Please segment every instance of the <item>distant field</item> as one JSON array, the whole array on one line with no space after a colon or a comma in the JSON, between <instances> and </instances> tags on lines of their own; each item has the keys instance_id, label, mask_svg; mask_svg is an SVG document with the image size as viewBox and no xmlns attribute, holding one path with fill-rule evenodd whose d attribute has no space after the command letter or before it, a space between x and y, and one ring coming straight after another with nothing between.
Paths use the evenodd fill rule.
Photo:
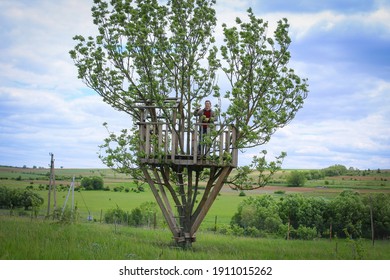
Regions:
<instances>
[{"instance_id":1,"label":"distant field","mask_svg":"<svg viewBox=\"0 0 390 280\"><path fill-rule=\"evenodd\" d=\"M344 188L378 190L390 190L390 170L372 170L361 172L361 175L350 175L330 177L326 177L320 180L310 180L306 181L305 187L334 189ZM90 176L102 176L107 185L132 182L131 178L123 174L118 173L110 169L65 169L60 168L55 170L56 180L57 184L70 184L74 175L77 182L81 177ZM34 183L44 183L48 184L49 168L21 168L0 166L0 185L5 183L14 185L19 187L34 181L38 181ZM291 170L282 170L275 174L269 184L271 186L286 186L286 178ZM256 176L255 171L252 176ZM303 172L308 170L299 170ZM17 178L19 181L14 182Z\"/></svg>"},{"instance_id":2,"label":"distant field","mask_svg":"<svg viewBox=\"0 0 390 280\"><path fill-rule=\"evenodd\" d=\"M386 193L390 191L390 170L371 171L359 176L345 176L329 177L319 180L310 180L306 182L305 187L287 187L285 181L286 177L291 170L282 170L275 175L270 185L260 189L245 192L246 196L239 196L239 192L226 186L222 190L202 224L201 228L211 228L216 225L229 223L231 218L237 210L238 204L248 196L255 196L263 194L270 194L278 198L290 193L300 193L306 196L319 196L327 198L332 198L347 188L364 194L378 192ZM79 183L81 178L87 176L103 176L105 186L110 187L111 191L85 191L75 192L75 201L81 220L86 220L90 214L99 223L106 210L118 207L126 211L130 211L145 202L155 201L150 189L146 186L144 192L137 193L133 192L114 192L113 188L118 185L134 189L135 185L127 175L117 173L109 169L55 169L57 192L57 207L62 209L73 175L76 179L76 187ZM30 186L46 200L48 193L46 189L41 189L49 184L49 169L30 168L0 167L0 186L23 188ZM47 203L46 201L40 211L41 215L45 215Z\"/></svg>"}]
</instances>

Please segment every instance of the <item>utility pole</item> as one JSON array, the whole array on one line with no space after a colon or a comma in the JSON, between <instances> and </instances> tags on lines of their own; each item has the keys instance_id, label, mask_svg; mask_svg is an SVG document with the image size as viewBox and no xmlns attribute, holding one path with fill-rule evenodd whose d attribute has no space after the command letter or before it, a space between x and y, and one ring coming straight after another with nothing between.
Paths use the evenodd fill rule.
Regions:
<instances>
[{"instance_id":1,"label":"utility pole","mask_svg":"<svg viewBox=\"0 0 390 280\"><path fill-rule=\"evenodd\" d=\"M55 183L54 164L54 155L53 153L49 153L51 157L50 170L49 188L48 195L48 204L47 213L47 217L49 217L50 213L51 194L52 189L53 189L54 203L53 208L56 209L56 192Z\"/></svg>"},{"instance_id":2,"label":"utility pole","mask_svg":"<svg viewBox=\"0 0 390 280\"><path fill-rule=\"evenodd\" d=\"M64 205L62 209L62 215L63 217L64 213L69 197L70 193L72 193L71 210L71 220L73 220L74 216L74 190L75 176L73 176L72 182L70 187L69 188L68 193L65 200Z\"/></svg>"}]
</instances>

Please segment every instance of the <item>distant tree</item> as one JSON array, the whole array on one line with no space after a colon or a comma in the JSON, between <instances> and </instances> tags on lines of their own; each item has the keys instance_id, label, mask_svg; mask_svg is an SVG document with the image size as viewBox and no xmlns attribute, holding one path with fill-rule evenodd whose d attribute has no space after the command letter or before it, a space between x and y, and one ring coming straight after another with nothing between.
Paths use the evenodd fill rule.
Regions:
<instances>
[{"instance_id":1,"label":"distant tree","mask_svg":"<svg viewBox=\"0 0 390 280\"><path fill-rule=\"evenodd\" d=\"M9 188L8 188L4 186L0 186L0 207L10 207L10 192Z\"/></svg>"},{"instance_id":2,"label":"distant tree","mask_svg":"<svg viewBox=\"0 0 390 280\"><path fill-rule=\"evenodd\" d=\"M336 164L337 165L330 166L321 170L324 172L325 176L338 176L346 174L348 170L347 169L344 165Z\"/></svg>"},{"instance_id":3,"label":"distant tree","mask_svg":"<svg viewBox=\"0 0 390 280\"><path fill-rule=\"evenodd\" d=\"M26 190L22 191L19 197L21 207L22 206L23 206L25 210L38 208L43 204L44 200L39 194L29 190Z\"/></svg>"},{"instance_id":4,"label":"distant tree","mask_svg":"<svg viewBox=\"0 0 390 280\"><path fill-rule=\"evenodd\" d=\"M306 178L309 180L316 180L324 178L324 173L320 170L311 170L307 172L306 173Z\"/></svg>"},{"instance_id":5,"label":"distant tree","mask_svg":"<svg viewBox=\"0 0 390 280\"><path fill-rule=\"evenodd\" d=\"M300 225L299 226L298 228L293 230L291 235L290 237L294 239L297 238L295 239L311 240L317 237L318 237L317 229Z\"/></svg>"},{"instance_id":6,"label":"distant tree","mask_svg":"<svg viewBox=\"0 0 390 280\"><path fill-rule=\"evenodd\" d=\"M292 171L287 175L286 179L288 186L293 187L303 187L305 183L306 179L306 175L305 172L299 171Z\"/></svg>"},{"instance_id":7,"label":"distant tree","mask_svg":"<svg viewBox=\"0 0 390 280\"><path fill-rule=\"evenodd\" d=\"M337 236L348 237L352 237L356 238L362 236L362 231L364 222L367 218L369 212L367 208L364 204L362 198L359 193L348 190L344 191L334 199L330 202L331 217L333 225L333 232L337 232Z\"/></svg>"},{"instance_id":8,"label":"distant tree","mask_svg":"<svg viewBox=\"0 0 390 280\"><path fill-rule=\"evenodd\" d=\"M278 214L278 210L277 201L269 195L265 195L254 198L250 197L242 202L239 206L237 211L232 218L231 224L239 226L245 229L251 228L255 228L259 230L264 232L273 233L277 232L279 227L282 223L282 222Z\"/></svg>"},{"instance_id":9,"label":"distant tree","mask_svg":"<svg viewBox=\"0 0 390 280\"><path fill-rule=\"evenodd\" d=\"M6 187L0 187L0 207L13 208L17 208L22 207L26 210L31 209L37 209L43 204L44 200L41 195L30 190L14 189L10 189Z\"/></svg>"},{"instance_id":10,"label":"distant tree","mask_svg":"<svg viewBox=\"0 0 390 280\"><path fill-rule=\"evenodd\" d=\"M371 194L368 196L364 196L363 201L367 208L372 207L374 231L375 238L380 239L390 238L390 194L385 194L381 193L379 194ZM371 237L371 221L369 218L369 214L364 222L365 234L366 237Z\"/></svg>"},{"instance_id":11,"label":"distant tree","mask_svg":"<svg viewBox=\"0 0 390 280\"><path fill-rule=\"evenodd\" d=\"M154 221L158 212L157 204L154 202L144 202L139 207L143 216L142 215L143 219L142 224L150 226Z\"/></svg>"},{"instance_id":12,"label":"distant tree","mask_svg":"<svg viewBox=\"0 0 390 280\"><path fill-rule=\"evenodd\" d=\"M84 177L81 179L80 186L86 190L100 190L104 189L104 182L102 177L94 176L92 177Z\"/></svg>"},{"instance_id":13,"label":"distant tree","mask_svg":"<svg viewBox=\"0 0 390 280\"><path fill-rule=\"evenodd\" d=\"M84 177L81 179L80 186L80 187L84 188L86 190L91 190L93 189L91 181L91 178L89 177Z\"/></svg>"},{"instance_id":14,"label":"distant tree","mask_svg":"<svg viewBox=\"0 0 390 280\"><path fill-rule=\"evenodd\" d=\"M324 232L328 230L328 226L327 221L328 221L329 205L328 201L322 198L313 197L309 197L304 199L304 203L300 207L298 218L299 222L298 220L299 225L304 226L308 228L315 229L317 232L317 236L321 235Z\"/></svg>"},{"instance_id":15,"label":"distant tree","mask_svg":"<svg viewBox=\"0 0 390 280\"><path fill-rule=\"evenodd\" d=\"M143 214L140 208L136 208L132 209L130 214L129 217L129 222L128 222L130 226L138 226L142 225L143 218Z\"/></svg>"},{"instance_id":16,"label":"distant tree","mask_svg":"<svg viewBox=\"0 0 390 280\"><path fill-rule=\"evenodd\" d=\"M126 212L118 206L116 208L110 209L105 212L104 217L104 221L107 223L123 224L127 224L128 222L128 213Z\"/></svg>"},{"instance_id":17,"label":"distant tree","mask_svg":"<svg viewBox=\"0 0 390 280\"><path fill-rule=\"evenodd\" d=\"M288 195L281 200L278 206L279 215L282 220L284 224L289 224L294 228L298 228L300 221L302 213L301 208L302 210L302 206L305 202L305 200L303 196L299 194L290 194L292 195Z\"/></svg>"}]
</instances>

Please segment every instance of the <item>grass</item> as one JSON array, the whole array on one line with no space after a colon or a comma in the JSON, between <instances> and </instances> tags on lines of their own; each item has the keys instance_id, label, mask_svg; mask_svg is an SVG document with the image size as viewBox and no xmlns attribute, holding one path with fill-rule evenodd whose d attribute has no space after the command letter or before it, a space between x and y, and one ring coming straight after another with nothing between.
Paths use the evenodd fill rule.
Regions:
<instances>
[{"instance_id":1,"label":"grass","mask_svg":"<svg viewBox=\"0 0 390 280\"><path fill-rule=\"evenodd\" d=\"M352 189L362 193L379 192L388 192L390 188L390 171L383 171L379 174L375 172L365 176L341 177L326 178L316 181L307 181L306 188L289 188L282 183L289 171L282 170L276 177L279 186L269 186L256 191L247 191L245 196L239 196L239 192L223 188L202 224L197 234L197 241L191 250L182 250L175 247L171 233L165 229L151 230L116 226L98 223L106 210L118 207L128 212L148 201L155 201L152 193L146 185L145 192L112 192L114 186L134 187L132 181L123 174L117 174L108 169L56 169L56 185L69 186L73 176L102 176L106 186L110 186L111 191L87 191L75 192L75 202L80 215L79 222L75 224L63 224L49 220L21 218L0 215L0 259L81 259L85 260L96 259L140 259L145 260L168 259L222 259L273 259L277 260L300 259L330 260L345 259L390 259L390 241L377 241L373 247L369 240L335 240L331 241L323 239L312 241L234 237L214 234L206 230L228 223L236 211L239 203L248 197L268 193L279 199L293 192L299 192L306 196L318 196L331 199L345 189ZM48 185L47 169L33 169L0 167L0 186L23 188L30 185L46 200L47 190L38 190L38 185ZM57 207L62 209L68 189L57 191ZM86 224L86 219L90 213L96 222ZM46 213L46 201L39 212L43 217ZM0 210L4 214L9 214L9 210Z\"/></svg>"},{"instance_id":2,"label":"grass","mask_svg":"<svg viewBox=\"0 0 390 280\"><path fill-rule=\"evenodd\" d=\"M166 230L153 230L92 223L63 224L46 220L32 220L24 218L0 216L0 237L2 241L0 245L0 259L17 260L124 260L128 259L151 260L245 260L336 260L340 259L347 260L359 259L374 260L390 260L390 241L377 241L373 247L369 240L335 240L331 241L323 239L311 241L293 240L250 238L226 236L203 231L197 233L197 240L191 249L185 250L175 247L174 243L170 241L171 233Z\"/></svg>"}]
</instances>

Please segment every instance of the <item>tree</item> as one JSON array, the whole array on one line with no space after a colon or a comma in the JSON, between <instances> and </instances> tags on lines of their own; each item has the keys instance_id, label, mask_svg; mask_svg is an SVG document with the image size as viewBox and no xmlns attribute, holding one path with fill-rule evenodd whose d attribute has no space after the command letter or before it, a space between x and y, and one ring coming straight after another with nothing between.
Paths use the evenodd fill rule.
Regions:
<instances>
[{"instance_id":1,"label":"tree","mask_svg":"<svg viewBox=\"0 0 390 280\"><path fill-rule=\"evenodd\" d=\"M4 186L0 186L0 207L10 207L10 206L11 198L10 200L11 195L11 191L7 188Z\"/></svg>"},{"instance_id":2,"label":"tree","mask_svg":"<svg viewBox=\"0 0 390 280\"><path fill-rule=\"evenodd\" d=\"M293 171L288 174L286 179L287 181L288 186L293 187L303 187L305 183L306 179L306 174L303 172L297 171Z\"/></svg>"},{"instance_id":3,"label":"tree","mask_svg":"<svg viewBox=\"0 0 390 280\"><path fill-rule=\"evenodd\" d=\"M44 200L40 195L34 192L27 190L22 190L24 191L20 191L19 198L19 202L21 207L22 205L26 211L27 210L31 207L31 208L36 210L38 208L43 204Z\"/></svg>"},{"instance_id":4,"label":"tree","mask_svg":"<svg viewBox=\"0 0 390 280\"><path fill-rule=\"evenodd\" d=\"M10 189L6 187L0 187L0 207L14 208L23 207L26 211L30 208L34 210L38 209L43 203L44 199L38 194L30 190L14 189Z\"/></svg>"},{"instance_id":5,"label":"tree","mask_svg":"<svg viewBox=\"0 0 390 280\"><path fill-rule=\"evenodd\" d=\"M279 227L282 223L282 222L278 214L278 208L276 200L269 195L264 195L255 198L251 197L245 200L239 205L237 213L233 217L231 223L233 225L237 225L245 229L252 228L256 228L261 231L271 233L277 232Z\"/></svg>"},{"instance_id":6,"label":"tree","mask_svg":"<svg viewBox=\"0 0 390 280\"><path fill-rule=\"evenodd\" d=\"M105 164L126 173L138 167L149 184L152 190L176 241L181 245L190 245L195 239L195 234L200 224L231 172L238 165L231 160L239 148L243 150L267 143L274 132L289 123L302 106L308 92L306 79L301 79L288 65L290 54L288 50L291 41L288 35L289 26L286 19L280 20L272 38L267 36L268 23L255 17L251 9L248 10L249 21L244 22L237 18L235 27L223 25L224 43L218 48L213 34L217 22L214 7L215 1L200 0L168 1L164 6L156 0L113 0L108 3L102 0L95 0L92 9L93 20L99 32L98 36L86 38L80 35L73 37L78 43L70 53L78 70L78 76L91 88L102 96L103 100L115 108L130 114L134 127L123 129L119 135L111 132L102 147L102 159ZM226 141L229 147L219 158L220 162L207 158L208 164L198 164L206 161L197 161L196 149L191 149L191 142L199 127L193 113L203 99L211 95L228 103L227 108L218 105L214 106L219 122L211 127L212 132L199 144L209 145L229 128ZM229 89L222 94L217 78L218 71L225 73L229 82ZM206 188L199 200L198 195L199 179L207 174ZM253 160L255 165L261 164L277 168L279 163L269 164L258 157ZM172 141L169 151L160 149L160 142ZM167 194L171 196L177 210L172 210Z\"/></svg>"},{"instance_id":7,"label":"tree","mask_svg":"<svg viewBox=\"0 0 390 280\"><path fill-rule=\"evenodd\" d=\"M233 189L247 190L251 190L261 188L265 186L276 172L281 169L283 161L287 154L282 151L281 155L276 157L276 160L268 163L265 158L268 151L264 150L261 152L262 156L254 156L251 164L246 166L238 167L236 174L227 180L226 183ZM257 171L257 175L255 176L252 175L253 171Z\"/></svg>"},{"instance_id":8,"label":"tree","mask_svg":"<svg viewBox=\"0 0 390 280\"><path fill-rule=\"evenodd\" d=\"M363 201L365 205L369 208L371 207L373 216L373 221L372 219L373 224L375 237L378 239L382 239L389 238L390 234L390 194L379 193L381 194L371 194L368 196L363 197ZM365 230L365 236L371 236L371 222L369 218L366 218L364 222Z\"/></svg>"},{"instance_id":9,"label":"tree","mask_svg":"<svg viewBox=\"0 0 390 280\"><path fill-rule=\"evenodd\" d=\"M353 237L361 237L362 233L363 225L366 217L369 212L364 204L361 196L356 192L349 190L347 190L340 193L336 198L332 200L330 204L331 212L331 217L334 231L340 236Z\"/></svg>"},{"instance_id":10,"label":"tree","mask_svg":"<svg viewBox=\"0 0 390 280\"><path fill-rule=\"evenodd\" d=\"M85 177L81 179L80 186L84 188L86 190L102 190L104 187L104 182L102 177L96 176L92 176L94 177Z\"/></svg>"},{"instance_id":11,"label":"tree","mask_svg":"<svg viewBox=\"0 0 390 280\"><path fill-rule=\"evenodd\" d=\"M299 194L290 194L285 197L279 204L279 215L283 222L283 223L291 225L293 228L297 229L300 224L300 220L303 214L301 210L303 205L305 204L305 200L303 196Z\"/></svg>"},{"instance_id":12,"label":"tree","mask_svg":"<svg viewBox=\"0 0 390 280\"><path fill-rule=\"evenodd\" d=\"M322 170L324 172L325 176L338 176L343 175L347 172L347 168L343 165L337 164L328 167Z\"/></svg>"}]
</instances>

